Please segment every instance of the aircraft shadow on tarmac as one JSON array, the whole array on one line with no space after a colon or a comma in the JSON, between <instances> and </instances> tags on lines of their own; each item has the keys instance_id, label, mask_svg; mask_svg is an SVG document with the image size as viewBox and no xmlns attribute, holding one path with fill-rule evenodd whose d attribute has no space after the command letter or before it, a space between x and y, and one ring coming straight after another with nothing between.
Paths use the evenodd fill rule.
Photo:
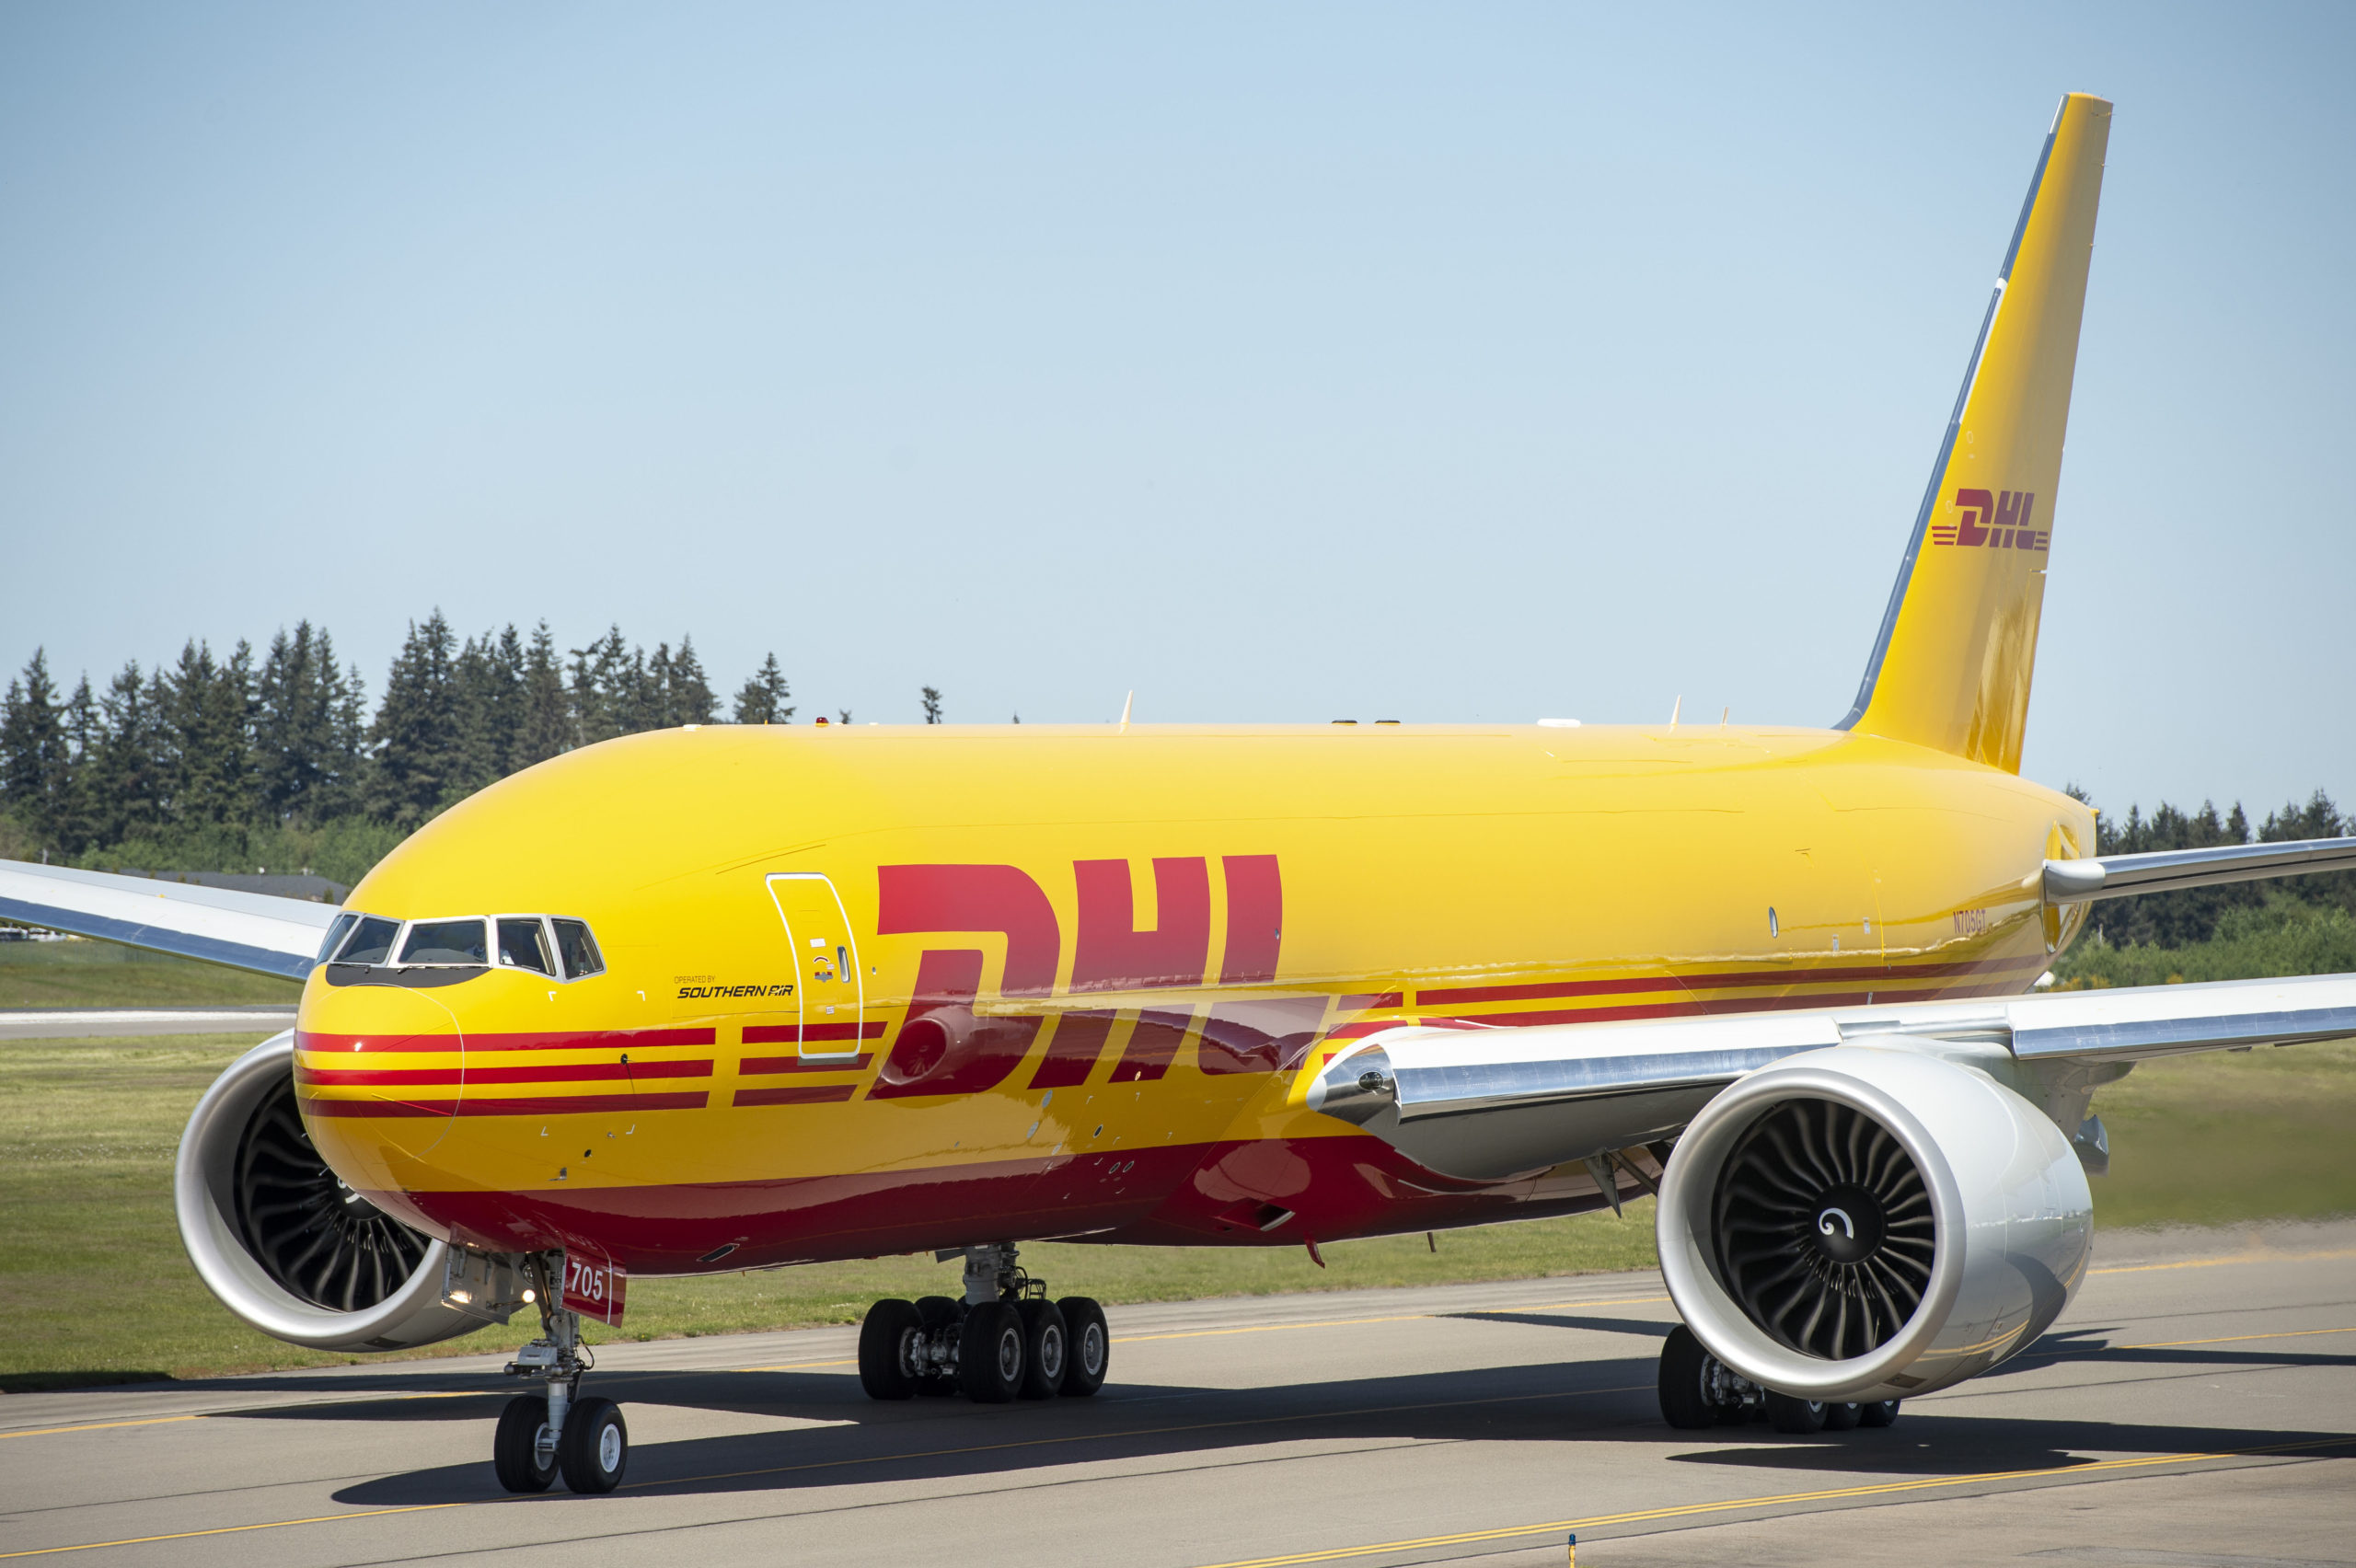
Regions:
<instances>
[{"instance_id":1,"label":"aircraft shadow on tarmac","mask_svg":"<svg viewBox=\"0 0 2356 1568\"><path fill-rule=\"evenodd\" d=\"M827 1423L796 1429L634 1445L626 1490L646 1493L752 1493L874 1482L955 1482L1079 1463L1160 1461L1160 1468L1216 1468L1285 1461L1294 1443L1591 1440L1689 1448L1697 1435L1666 1428L1656 1412L1655 1360L1649 1355L1293 1383L1236 1389L1111 1385L1100 1399L976 1407L959 1398L872 1403L847 1374L659 1370L597 1375L595 1388L631 1406L664 1406ZM1723 1447L1664 1456L1678 1462L1807 1473L1927 1476L2066 1467L2091 1454L2218 1452L2267 1447L2285 1456L2346 1456L2351 1447L2344 1433L1942 1413L1936 1406L1906 1412L1895 1428L1791 1438L1761 1424L1726 1429ZM453 1432L454 1464L356 1482L334 1494L342 1503L373 1507L498 1498L479 1424ZM388 1387L384 1399L244 1412L251 1419L333 1421L428 1420L479 1424L493 1413L512 1385L477 1386L478 1397L419 1399ZM2217 1365L2339 1364L2348 1359L2269 1354L2216 1356ZM2070 1350L2069 1361L2108 1361L2106 1351Z\"/></svg>"}]
</instances>

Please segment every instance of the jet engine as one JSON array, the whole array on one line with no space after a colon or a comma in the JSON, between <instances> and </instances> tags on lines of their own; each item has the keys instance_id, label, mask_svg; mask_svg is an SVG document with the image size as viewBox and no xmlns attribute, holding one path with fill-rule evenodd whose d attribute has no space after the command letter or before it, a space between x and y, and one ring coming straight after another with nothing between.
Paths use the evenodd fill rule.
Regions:
<instances>
[{"instance_id":1,"label":"jet engine","mask_svg":"<svg viewBox=\"0 0 2356 1568\"><path fill-rule=\"evenodd\" d=\"M1919 1396L1983 1372L2032 1341L2057 1319L2083 1279L2091 1250L2091 1196L2079 1159L2054 1123L1963 1052L1944 1056L1913 1048L1843 1045L1796 1055L1747 1076L1709 1103L1683 1133L1665 1170L1657 1218L1661 1266L1675 1305L1702 1344L1729 1369L1770 1389L1808 1400L1865 1401ZM1984 1066L2002 1073L2010 1056L1999 1051Z\"/></svg>"},{"instance_id":2,"label":"jet engine","mask_svg":"<svg viewBox=\"0 0 2356 1568\"><path fill-rule=\"evenodd\" d=\"M241 1056L201 1098L179 1146L176 1170L176 1208L183 1242L203 1283L240 1319L278 1339L322 1350L394 1350L429 1343L483 1326L489 1315L468 1312L445 1302L453 1262L446 1246L393 1219L341 1182L313 1147L298 1111L294 1084L294 1033L287 1031ZM481 1272L479 1254L458 1259L463 1273Z\"/></svg>"}]
</instances>

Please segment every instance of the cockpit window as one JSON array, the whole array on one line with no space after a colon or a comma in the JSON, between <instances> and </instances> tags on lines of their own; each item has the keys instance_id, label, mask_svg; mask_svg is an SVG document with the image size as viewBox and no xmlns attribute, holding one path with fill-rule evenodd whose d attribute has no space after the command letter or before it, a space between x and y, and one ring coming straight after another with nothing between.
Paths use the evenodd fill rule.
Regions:
<instances>
[{"instance_id":1,"label":"cockpit window","mask_svg":"<svg viewBox=\"0 0 2356 1568\"><path fill-rule=\"evenodd\" d=\"M362 917L349 911L338 915L323 939L315 960L317 963L325 963Z\"/></svg>"},{"instance_id":2,"label":"cockpit window","mask_svg":"<svg viewBox=\"0 0 2356 1568\"><path fill-rule=\"evenodd\" d=\"M555 969L550 945L544 924L538 917L502 917L496 922L499 945L499 962L503 966L525 969L545 975L553 975Z\"/></svg>"},{"instance_id":3,"label":"cockpit window","mask_svg":"<svg viewBox=\"0 0 2356 1568\"><path fill-rule=\"evenodd\" d=\"M602 973L605 967L597 947L585 923L578 920L557 918L551 920L559 952L562 958L566 979L577 979Z\"/></svg>"},{"instance_id":4,"label":"cockpit window","mask_svg":"<svg viewBox=\"0 0 2356 1568\"><path fill-rule=\"evenodd\" d=\"M352 964L381 964L388 960L393 941L399 929L398 922L380 917L362 916L349 940L337 956L338 962Z\"/></svg>"},{"instance_id":5,"label":"cockpit window","mask_svg":"<svg viewBox=\"0 0 2356 1568\"><path fill-rule=\"evenodd\" d=\"M402 945L398 962L403 964L487 964L486 923L479 918L412 922Z\"/></svg>"}]
</instances>

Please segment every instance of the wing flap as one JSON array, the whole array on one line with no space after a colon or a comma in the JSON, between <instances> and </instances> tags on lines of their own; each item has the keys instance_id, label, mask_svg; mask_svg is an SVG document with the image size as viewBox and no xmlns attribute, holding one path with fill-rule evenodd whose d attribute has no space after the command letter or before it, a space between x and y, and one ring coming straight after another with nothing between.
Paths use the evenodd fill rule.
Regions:
<instances>
[{"instance_id":1,"label":"wing flap","mask_svg":"<svg viewBox=\"0 0 2356 1568\"><path fill-rule=\"evenodd\" d=\"M307 977L323 937L341 911L336 906L282 897L17 861L0 861L0 918L297 980Z\"/></svg>"}]
</instances>

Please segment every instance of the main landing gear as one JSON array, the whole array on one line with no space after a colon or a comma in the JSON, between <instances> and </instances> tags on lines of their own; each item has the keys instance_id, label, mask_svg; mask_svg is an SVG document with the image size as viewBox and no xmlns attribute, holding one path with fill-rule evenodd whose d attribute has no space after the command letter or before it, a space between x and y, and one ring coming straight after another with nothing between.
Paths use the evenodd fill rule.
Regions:
<instances>
[{"instance_id":1,"label":"main landing gear","mask_svg":"<svg viewBox=\"0 0 2356 1568\"><path fill-rule=\"evenodd\" d=\"M501 1485L511 1493L545 1492L560 1472L569 1490L584 1495L610 1493L621 1483L628 1461L629 1434L619 1407L608 1399L578 1397L581 1378L594 1366L594 1355L581 1341L579 1314L550 1303L557 1298L552 1286L561 1277L561 1266L538 1256L526 1262L527 1277L533 1277L542 1321L542 1335L521 1349L505 1369L509 1375L543 1379L545 1393L518 1395L502 1411L493 1439L494 1470Z\"/></svg>"},{"instance_id":2,"label":"main landing gear","mask_svg":"<svg viewBox=\"0 0 2356 1568\"><path fill-rule=\"evenodd\" d=\"M1049 1301L1044 1282L1032 1279L1019 1265L1014 1243L964 1248L964 1297L879 1300L871 1307L861 1325L858 1364L862 1386L870 1397L884 1401L961 1393L979 1403L1093 1395L1102 1385L1109 1366L1109 1337L1103 1310L1095 1300L1080 1296Z\"/></svg>"},{"instance_id":3,"label":"main landing gear","mask_svg":"<svg viewBox=\"0 0 2356 1568\"><path fill-rule=\"evenodd\" d=\"M1808 1401L1772 1391L1736 1374L1709 1354L1690 1329L1680 1323L1669 1334L1659 1359L1658 1395L1663 1416L1672 1427L1688 1430L1744 1424L1763 1417L1780 1433L1800 1435L1889 1426L1896 1420L1900 1401L1894 1400L1859 1403Z\"/></svg>"}]
</instances>

